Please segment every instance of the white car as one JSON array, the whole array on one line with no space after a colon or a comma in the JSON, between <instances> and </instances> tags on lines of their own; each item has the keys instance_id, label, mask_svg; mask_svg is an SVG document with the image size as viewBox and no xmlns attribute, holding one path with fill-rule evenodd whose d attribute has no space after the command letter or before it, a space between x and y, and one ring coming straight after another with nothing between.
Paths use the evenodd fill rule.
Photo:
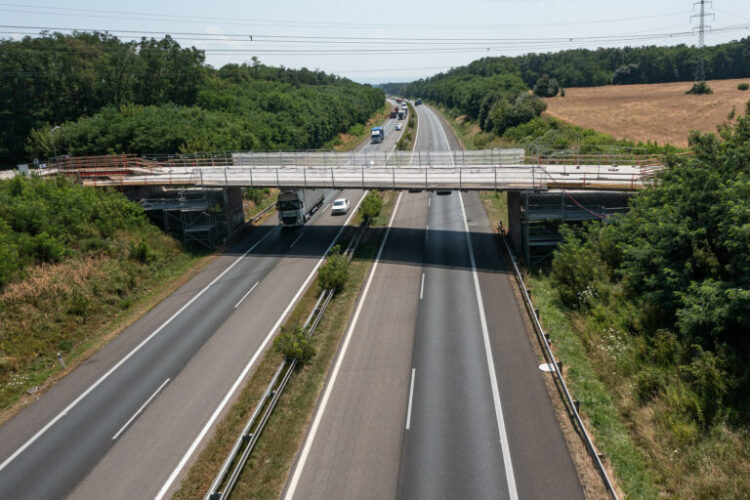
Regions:
<instances>
[{"instance_id":1,"label":"white car","mask_svg":"<svg viewBox=\"0 0 750 500\"><path fill-rule=\"evenodd\" d=\"M395 128L397 131L402 129L403 126L401 122L398 122L395 127Z\"/></svg>"},{"instance_id":2,"label":"white car","mask_svg":"<svg viewBox=\"0 0 750 500\"><path fill-rule=\"evenodd\" d=\"M331 215L345 214L349 211L350 205L348 198L339 198L334 201L331 210Z\"/></svg>"}]
</instances>

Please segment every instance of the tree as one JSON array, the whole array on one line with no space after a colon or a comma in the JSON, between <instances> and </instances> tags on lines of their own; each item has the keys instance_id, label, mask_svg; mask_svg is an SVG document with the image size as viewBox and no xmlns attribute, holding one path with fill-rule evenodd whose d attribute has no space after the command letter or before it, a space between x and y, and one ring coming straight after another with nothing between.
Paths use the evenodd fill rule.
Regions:
<instances>
[{"instance_id":1,"label":"tree","mask_svg":"<svg viewBox=\"0 0 750 500\"><path fill-rule=\"evenodd\" d=\"M370 221L380 214L382 207L382 199L376 191L370 191L362 201L359 208L359 212L363 220Z\"/></svg>"},{"instance_id":2,"label":"tree","mask_svg":"<svg viewBox=\"0 0 750 500\"><path fill-rule=\"evenodd\" d=\"M320 268L318 272L318 282L320 290L332 290L336 292L342 291L349 277L348 264L348 260L347 256L342 254L340 246L336 245L331 251L325 263Z\"/></svg>"}]
</instances>

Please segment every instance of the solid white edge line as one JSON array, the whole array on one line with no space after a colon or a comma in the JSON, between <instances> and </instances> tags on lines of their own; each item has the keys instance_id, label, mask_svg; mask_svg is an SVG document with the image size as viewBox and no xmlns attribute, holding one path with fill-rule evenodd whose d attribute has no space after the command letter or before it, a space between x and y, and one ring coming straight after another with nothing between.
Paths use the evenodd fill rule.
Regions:
<instances>
[{"instance_id":1,"label":"solid white edge line","mask_svg":"<svg viewBox=\"0 0 750 500\"><path fill-rule=\"evenodd\" d=\"M112 440L116 440L120 435L130 424L145 408L156 396L170 380L168 377L155 391L141 406L131 417L118 431L112 438Z\"/></svg>"},{"instance_id":2,"label":"solid white edge line","mask_svg":"<svg viewBox=\"0 0 750 500\"><path fill-rule=\"evenodd\" d=\"M246 256L251 252L275 231L278 227L277 225L230 265L176 312L171 316L151 334L141 342L97 380L51 420L33 436L28 440L0 465L0 472L31 445L59 420L66 415L82 400L103 382L116 370L120 367L188 307Z\"/></svg>"},{"instance_id":3,"label":"solid white edge line","mask_svg":"<svg viewBox=\"0 0 750 500\"><path fill-rule=\"evenodd\" d=\"M411 417L412 408L413 394L415 378L415 368L412 368L409 397L407 412L407 417L405 429L408 430L410 429Z\"/></svg>"},{"instance_id":4,"label":"solid white edge line","mask_svg":"<svg viewBox=\"0 0 750 500\"><path fill-rule=\"evenodd\" d=\"M334 245L351 220L360 204L368 192L367 189L360 198L357 205L325 251L293 298L270 330L261 344L230 388L220 403L175 468L154 499L160 500L164 497L186 464L214 423L259 357L264 352L267 345L275 335L276 332L307 287L310 282L315 276L317 271Z\"/></svg>"},{"instance_id":5,"label":"solid white edge line","mask_svg":"<svg viewBox=\"0 0 750 500\"><path fill-rule=\"evenodd\" d=\"M398 209L403 192L400 192L389 224L377 254L362 295L360 299L347 332L334 368L316 413L308 435L291 479L284 500L291 500L293 497L321 421L344 359L354 330L357 324L362 309L365 302L374 276Z\"/></svg>"},{"instance_id":6,"label":"solid white edge line","mask_svg":"<svg viewBox=\"0 0 750 500\"><path fill-rule=\"evenodd\" d=\"M477 298L479 314L491 386L503 458L510 499L517 500L518 496L507 435L499 392L499 388L494 367L494 358L492 353L482 296L471 240L466 213L461 193L459 192L459 199L464 222L466 238L469 251L475 290Z\"/></svg>"},{"instance_id":7,"label":"solid white edge line","mask_svg":"<svg viewBox=\"0 0 750 500\"><path fill-rule=\"evenodd\" d=\"M420 296L420 300L424 299L423 298L423 296L425 277L425 273L423 272L421 277Z\"/></svg>"},{"instance_id":8,"label":"solid white edge line","mask_svg":"<svg viewBox=\"0 0 750 500\"><path fill-rule=\"evenodd\" d=\"M245 300L254 289L258 286L259 282L256 282L243 296L235 305L234 308L235 309Z\"/></svg>"}]
</instances>

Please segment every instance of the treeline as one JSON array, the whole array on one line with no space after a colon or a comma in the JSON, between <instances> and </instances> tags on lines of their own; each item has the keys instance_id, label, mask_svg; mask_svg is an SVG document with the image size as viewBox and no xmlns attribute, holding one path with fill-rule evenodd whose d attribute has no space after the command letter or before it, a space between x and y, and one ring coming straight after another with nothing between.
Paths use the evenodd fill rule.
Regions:
<instances>
[{"instance_id":1,"label":"treeline","mask_svg":"<svg viewBox=\"0 0 750 500\"><path fill-rule=\"evenodd\" d=\"M412 94L422 89L424 84L433 84L448 79L475 77L489 77L494 75L509 74L519 76L528 88L533 88L538 80L546 75L557 80L562 87L598 86L612 84L657 83L694 80L699 58L699 48L683 45L674 46L658 46L567 50L553 53L533 53L515 57L493 57L483 58L461 67L455 68L427 79L414 82L406 87L402 84L387 84L382 87L388 92ZM750 76L750 37L705 48L706 76L710 79L744 78Z\"/></svg>"},{"instance_id":2,"label":"treeline","mask_svg":"<svg viewBox=\"0 0 750 500\"><path fill-rule=\"evenodd\" d=\"M406 90L407 95L420 97L432 100L465 115L472 120L476 120L484 131L493 131L499 135L511 128L526 123L539 116L546 108L546 104L539 98L528 93L528 87L518 75L504 73L485 76L473 74L451 74L439 75L432 78L411 83Z\"/></svg>"},{"instance_id":3,"label":"treeline","mask_svg":"<svg viewBox=\"0 0 750 500\"><path fill-rule=\"evenodd\" d=\"M228 65L217 70L206 65L204 53L194 48L183 48L168 36L161 40L144 39L139 42L124 42L110 35L77 33L71 36L55 33L35 38L27 37L19 41L0 41L0 112L4 125L0 130L0 165L10 166L33 157L46 158L54 154L143 153L171 153L202 150L316 148L356 123L365 121L383 102L383 91L321 72L266 67L254 59L251 65Z\"/></svg>"},{"instance_id":4,"label":"treeline","mask_svg":"<svg viewBox=\"0 0 750 500\"><path fill-rule=\"evenodd\" d=\"M750 104L746 115L721 130L720 135L694 133L689 140L695 157L673 161L671 166L660 175L655 185L637 194L631 201L631 210L625 215L613 217L608 224L591 224L581 231L568 231L565 241L555 253L550 273L564 303L572 309L585 311L587 317L600 318L603 331L618 330L634 340L623 351L623 360L632 358L640 361L623 364L617 376L633 378L632 391L641 405L658 399L668 431L680 445L694 443L704 430L719 422L750 423L750 342L750 231Z\"/></svg>"}]
</instances>

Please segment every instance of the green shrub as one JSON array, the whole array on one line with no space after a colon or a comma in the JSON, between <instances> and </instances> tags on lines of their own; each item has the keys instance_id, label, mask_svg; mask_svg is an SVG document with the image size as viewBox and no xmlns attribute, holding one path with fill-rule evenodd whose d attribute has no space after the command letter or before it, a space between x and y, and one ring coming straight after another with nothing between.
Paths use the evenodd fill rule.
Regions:
<instances>
[{"instance_id":1,"label":"green shrub","mask_svg":"<svg viewBox=\"0 0 750 500\"><path fill-rule=\"evenodd\" d=\"M137 245L132 242L130 244L130 258L139 262L146 264L153 262L157 257L156 253L151 249L144 239L142 239Z\"/></svg>"},{"instance_id":2,"label":"green shrub","mask_svg":"<svg viewBox=\"0 0 750 500\"><path fill-rule=\"evenodd\" d=\"M246 188L243 193L244 199L251 201L257 206L262 202L265 197L269 195L271 188L265 187L263 188Z\"/></svg>"},{"instance_id":3,"label":"green shrub","mask_svg":"<svg viewBox=\"0 0 750 500\"><path fill-rule=\"evenodd\" d=\"M321 267L318 272L318 285L321 290L333 290L337 292L342 290L349 278L348 261L347 257L341 253L340 246L336 245L331 251L326 261Z\"/></svg>"},{"instance_id":4,"label":"green shrub","mask_svg":"<svg viewBox=\"0 0 750 500\"><path fill-rule=\"evenodd\" d=\"M577 308L585 308L596 298L606 298L609 279L607 265L593 248L583 244L578 236L570 229L562 227L561 232L565 240L555 249L550 276L558 290L561 299L568 307Z\"/></svg>"},{"instance_id":5,"label":"green shrub","mask_svg":"<svg viewBox=\"0 0 750 500\"><path fill-rule=\"evenodd\" d=\"M541 97L553 97L557 95L559 91L560 87L558 81L555 79L550 79L548 75L545 74L537 80L534 87L533 91L536 96Z\"/></svg>"},{"instance_id":6,"label":"green shrub","mask_svg":"<svg viewBox=\"0 0 750 500\"><path fill-rule=\"evenodd\" d=\"M380 214L382 207L382 197L375 191L370 191L362 201L359 208L359 212L363 220L371 221Z\"/></svg>"},{"instance_id":7,"label":"green shrub","mask_svg":"<svg viewBox=\"0 0 750 500\"><path fill-rule=\"evenodd\" d=\"M280 353L288 360L296 359L300 365L308 362L315 354L315 349L312 345L306 334L306 330L300 327L294 330L290 330L282 327L281 333L274 339L274 347L276 351Z\"/></svg>"},{"instance_id":8,"label":"green shrub","mask_svg":"<svg viewBox=\"0 0 750 500\"><path fill-rule=\"evenodd\" d=\"M745 91L749 89L750 88L750 84L746 83L741 83L736 87L741 91Z\"/></svg>"},{"instance_id":9,"label":"green shrub","mask_svg":"<svg viewBox=\"0 0 750 500\"><path fill-rule=\"evenodd\" d=\"M705 81L701 81L694 84L692 88L685 93L688 94L700 95L705 94L713 94L713 90L710 87Z\"/></svg>"}]
</instances>

